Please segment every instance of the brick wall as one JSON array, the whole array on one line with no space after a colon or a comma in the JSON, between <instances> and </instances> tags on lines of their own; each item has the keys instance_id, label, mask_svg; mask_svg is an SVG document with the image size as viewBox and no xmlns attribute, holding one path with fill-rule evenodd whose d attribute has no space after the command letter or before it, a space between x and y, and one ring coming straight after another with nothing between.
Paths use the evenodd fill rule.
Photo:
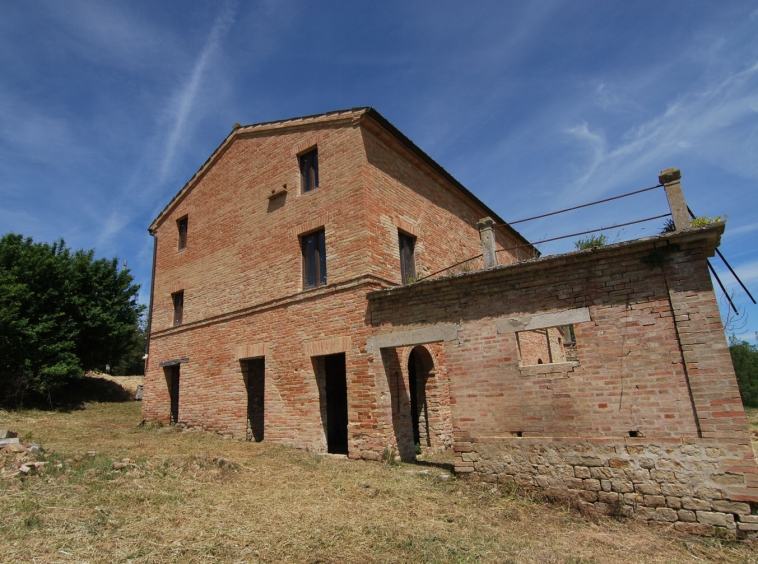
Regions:
<instances>
[{"instance_id":1,"label":"brick wall","mask_svg":"<svg viewBox=\"0 0 758 564\"><path fill-rule=\"evenodd\" d=\"M672 469L676 465L664 456L651 468L642 467L641 455L673 445L693 445L693 454L678 461L689 471L670 481L650 477L628 491L609 490L604 493L642 493L642 497L624 499L632 508L656 507L660 499L644 497L650 479L661 489L686 477L690 486L701 490L710 507L703 512L721 511L714 502L723 499L742 503L758 501L758 469L753 458L743 410L705 260L712 254L724 225L499 267L493 270L454 276L415 286L378 291L369 295L375 339L418 332L424 328L455 324L456 335L443 341L451 398L453 425L460 438L456 443L458 471L492 479L517 479L534 486L583 491L582 498L602 512L611 495L600 496L594 482L580 487L573 464L560 458L570 452L599 457L603 450L597 445L612 445L599 466L613 468L610 455L639 456L629 463L630 472ZM552 321L555 326L573 325L576 339L576 359L530 366L521 357L517 340L533 326L542 330ZM682 513L679 522L726 526L734 523L734 517L715 517ZM562 444L553 459L543 454L511 460L513 449L540 449L542 445ZM637 511L641 518L670 518L680 509L672 499L667 511ZM537 480L537 475L571 477L573 481ZM724 446L716 455L706 449L717 444ZM383 361L392 354L382 348ZM634 450L624 450L633 439Z\"/></svg>"},{"instance_id":2,"label":"brick wall","mask_svg":"<svg viewBox=\"0 0 758 564\"><path fill-rule=\"evenodd\" d=\"M154 223L157 247L149 354L143 401L143 417L168 422L170 410L169 385L161 363L174 359L190 359L180 365L179 422L242 438L247 436L247 394L240 359L265 357L265 440L323 451L326 447L318 377L320 356L339 352L347 357L349 456L377 459L395 436L389 399L389 380L375 371L373 354L365 349L371 333L365 293L400 281L397 228L418 236L417 265L437 269L453 263L458 256L448 247L452 230L459 230L453 243L473 254L481 253L476 221L488 213L458 193L456 188L428 167L422 172L410 153L390 140L378 141L380 127L357 111L239 129L226 141ZM426 393L430 449L453 444L448 385L443 368L428 377ZM322 227L326 230L327 285L316 289L302 289L300 235ZM320 183L315 191L300 193L298 154L318 147ZM174 328L171 293L184 291L183 323ZM177 219L188 217L187 248L178 251ZM381 166L395 171L391 176L369 162L366 146L382 153ZM401 371L407 385L407 356Z\"/></svg>"}]
</instances>

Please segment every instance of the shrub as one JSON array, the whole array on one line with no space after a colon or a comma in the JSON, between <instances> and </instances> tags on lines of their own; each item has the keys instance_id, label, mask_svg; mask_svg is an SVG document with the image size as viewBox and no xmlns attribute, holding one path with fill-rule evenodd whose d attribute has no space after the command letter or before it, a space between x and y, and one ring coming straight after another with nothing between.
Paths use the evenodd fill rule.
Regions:
<instances>
[{"instance_id":1,"label":"shrub","mask_svg":"<svg viewBox=\"0 0 758 564\"><path fill-rule=\"evenodd\" d=\"M604 233L599 235L590 235L585 238L580 239L574 242L576 249L581 250L589 249L598 247L603 246L607 244L608 238Z\"/></svg>"}]
</instances>

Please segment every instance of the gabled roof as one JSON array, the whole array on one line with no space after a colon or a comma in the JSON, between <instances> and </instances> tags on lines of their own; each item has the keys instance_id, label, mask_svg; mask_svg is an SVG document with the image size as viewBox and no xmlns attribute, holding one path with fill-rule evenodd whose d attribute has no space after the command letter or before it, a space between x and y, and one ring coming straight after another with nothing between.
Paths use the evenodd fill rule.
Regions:
<instances>
[{"instance_id":1,"label":"gabled roof","mask_svg":"<svg viewBox=\"0 0 758 564\"><path fill-rule=\"evenodd\" d=\"M236 125L230 133L193 176L171 200L148 228L152 234L178 202L208 170L231 144L237 136L265 131L290 129L322 123L336 124L341 123L357 122L367 117L372 120L447 181L467 198L481 208L498 224L504 225L507 230L524 244L530 245L529 241L514 229L441 166L394 126L372 107L359 107L347 110L339 110L325 113L242 126Z\"/></svg>"}]
</instances>

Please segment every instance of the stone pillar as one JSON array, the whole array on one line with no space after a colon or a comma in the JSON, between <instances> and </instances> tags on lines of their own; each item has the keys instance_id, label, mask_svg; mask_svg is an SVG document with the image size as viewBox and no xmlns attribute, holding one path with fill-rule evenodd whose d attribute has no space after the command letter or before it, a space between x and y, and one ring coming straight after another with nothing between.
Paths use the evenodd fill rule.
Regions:
<instances>
[{"instance_id":1,"label":"stone pillar","mask_svg":"<svg viewBox=\"0 0 758 564\"><path fill-rule=\"evenodd\" d=\"M676 168L669 168L662 171L659 176L659 182L664 185L676 232L691 227L691 222L689 213L680 182L681 176L680 170Z\"/></svg>"},{"instance_id":2,"label":"stone pillar","mask_svg":"<svg viewBox=\"0 0 758 564\"><path fill-rule=\"evenodd\" d=\"M485 269L493 268L498 265L495 247L494 221L489 216L480 220L477 225L479 229Z\"/></svg>"}]
</instances>

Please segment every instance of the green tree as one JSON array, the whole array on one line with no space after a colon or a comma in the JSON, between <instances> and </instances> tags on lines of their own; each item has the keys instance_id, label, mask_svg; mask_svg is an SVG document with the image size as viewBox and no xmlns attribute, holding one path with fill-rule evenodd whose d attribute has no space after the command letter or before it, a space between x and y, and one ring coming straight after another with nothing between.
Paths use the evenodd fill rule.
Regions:
<instances>
[{"instance_id":1,"label":"green tree","mask_svg":"<svg viewBox=\"0 0 758 564\"><path fill-rule=\"evenodd\" d=\"M730 352L744 406L758 407L758 347L745 341L739 341L734 335L730 339ZM758 333L756 337L758 340Z\"/></svg>"},{"instance_id":2,"label":"green tree","mask_svg":"<svg viewBox=\"0 0 758 564\"><path fill-rule=\"evenodd\" d=\"M133 278L126 269L119 271L118 260L94 259L94 251L71 251L62 239L52 244L40 243L16 234L8 234L0 238L0 388L4 393L0 401L20 403L30 396L44 397L48 401L53 401L56 392L70 380L81 376L86 370L103 369L107 363L114 366L123 360L133 346L133 336L144 308L137 303L138 285L133 284Z\"/></svg>"}]
</instances>

